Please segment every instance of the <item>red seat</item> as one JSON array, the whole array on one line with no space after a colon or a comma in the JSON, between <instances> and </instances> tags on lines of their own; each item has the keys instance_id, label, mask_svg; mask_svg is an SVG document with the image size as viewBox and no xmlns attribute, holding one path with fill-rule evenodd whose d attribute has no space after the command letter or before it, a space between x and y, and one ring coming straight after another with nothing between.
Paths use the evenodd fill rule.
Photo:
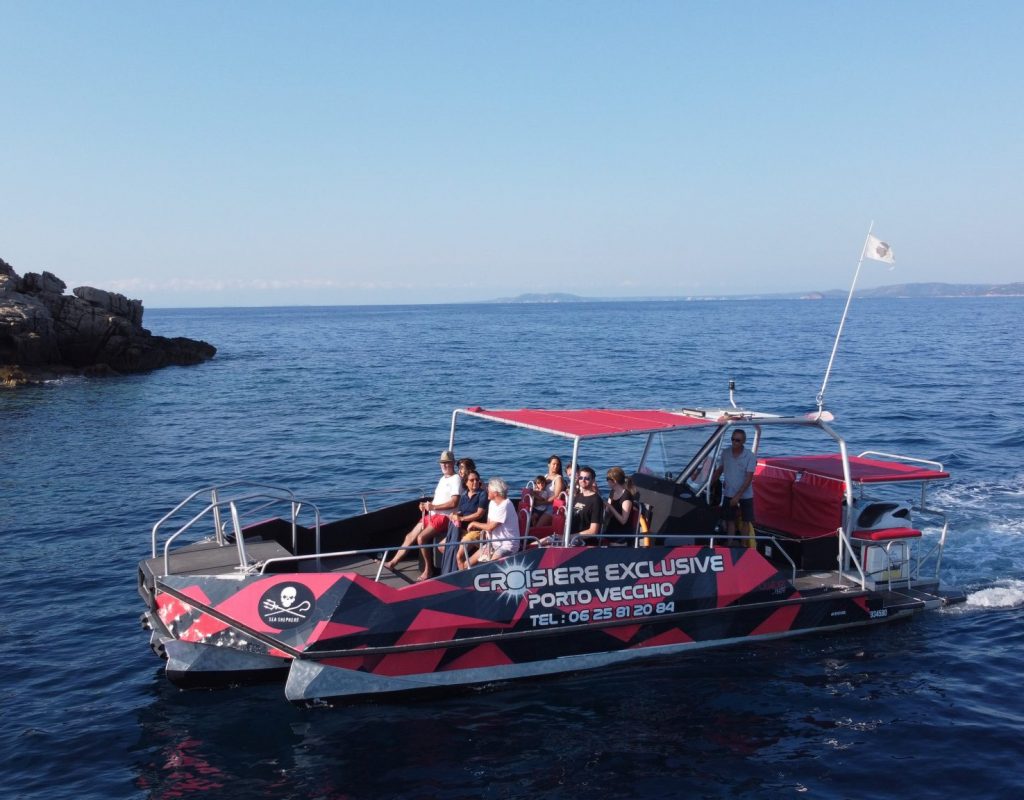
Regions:
<instances>
[{"instance_id":1,"label":"red seat","mask_svg":"<svg viewBox=\"0 0 1024 800\"><path fill-rule=\"evenodd\" d=\"M852 535L854 539L866 541L882 541L909 538L919 538L923 535L920 530L909 528L888 528L884 529L855 531Z\"/></svg>"},{"instance_id":2,"label":"red seat","mask_svg":"<svg viewBox=\"0 0 1024 800\"><path fill-rule=\"evenodd\" d=\"M563 533L565 524L565 517L564 508L556 508L553 515L551 524L543 526L535 526L529 531L529 535L538 539L550 535Z\"/></svg>"}]
</instances>

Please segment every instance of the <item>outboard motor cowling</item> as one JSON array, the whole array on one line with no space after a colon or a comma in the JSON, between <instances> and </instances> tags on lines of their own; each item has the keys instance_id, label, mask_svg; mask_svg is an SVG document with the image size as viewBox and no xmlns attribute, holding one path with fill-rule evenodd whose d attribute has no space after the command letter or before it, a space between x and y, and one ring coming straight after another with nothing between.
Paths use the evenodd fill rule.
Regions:
<instances>
[{"instance_id":1,"label":"outboard motor cowling","mask_svg":"<svg viewBox=\"0 0 1024 800\"><path fill-rule=\"evenodd\" d=\"M892 528L912 528L911 508L908 504L899 502L875 501L862 501L854 504L853 525L853 530L878 530Z\"/></svg>"}]
</instances>

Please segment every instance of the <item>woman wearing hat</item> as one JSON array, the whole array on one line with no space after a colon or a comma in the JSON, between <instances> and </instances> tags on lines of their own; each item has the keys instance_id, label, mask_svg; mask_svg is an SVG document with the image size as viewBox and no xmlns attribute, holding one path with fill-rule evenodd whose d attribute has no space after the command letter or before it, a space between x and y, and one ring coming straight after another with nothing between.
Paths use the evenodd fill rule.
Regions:
<instances>
[{"instance_id":1,"label":"woman wearing hat","mask_svg":"<svg viewBox=\"0 0 1024 800\"><path fill-rule=\"evenodd\" d=\"M406 555L409 547L415 542L422 545L429 543L447 531L449 521L448 514L457 511L461 489L461 481L455 470L455 459L452 451L446 450L441 453L439 460L442 476L439 480L432 500L419 503L422 518L406 536L402 546L393 558L383 565L392 570ZM420 548L419 553L422 569L421 574L417 580L425 580L433 576L433 554L431 550Z\"/></svg>"}]
</instances>

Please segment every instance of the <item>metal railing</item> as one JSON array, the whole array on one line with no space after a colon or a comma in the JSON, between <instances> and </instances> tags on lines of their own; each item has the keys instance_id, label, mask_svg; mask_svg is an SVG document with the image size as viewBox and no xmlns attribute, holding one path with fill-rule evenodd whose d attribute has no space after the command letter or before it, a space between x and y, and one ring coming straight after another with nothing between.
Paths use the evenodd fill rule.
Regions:
<instances>
[{"instance_id":1,"label":"metal railing","mask_svg":"<svg viewBox=\"0 0 1024 800\"><path fill-rule=\"evenodd\" d=\"M429 493L420 486L412 487L394 487L375 489L337 495L333 495L325 500L336 501L357 501L362 505L362 514L367 514L374 510L384 507L383 505L371 505L368 500L380 496L402 495L408 498L419 498L432 496L432 489Z\"/></svg>"},{"instance_id":2,"label":"metal railing","mask_svg":"<svg viewBox=\"0 0 1024 800\"><path fill-rule=\"evenodd\" d=\"M298 547L298 519L305 506L312 512L316 553L320 550L321 514L316 504L300 501L293 492L285 488L242 481L233 481L201 489L192 493L166 514L153 526L151 536L151 557L156 558L158 554L161 528L202 495L209 493L210 499L200 510L166 537L163 543L164 574L169 574L171 549L175 541L206 518L212 522L213 538L219 546L227 546L229 521L221 518L223 511L228 513L234 542L239 554L239 569L244 571L250 565L245 548L244 529L247 521L275 506L286 504L289 508L293 553ZM251 491L223 496L224 490L242 487Z\"/></svg>"},{"instance_id":3,"label":"metal railing","mask_svg":"<svg viewBox=\"0 0 1024 800\"><path fill-rule=\"evenodd\" d=\"M844 527L840 526L837 530L840 546L838 557L838 563L840 575L849 577L847 574L848 567L851 563L856 569L857 573L860 577L861 590L866 590L868 578L857 557L860 551L855 550L851 539L848 533Z\"/></svg>"},{"instance_id":4,"label":"metal railing","mask_svg":"<svg viewBox=\"0 0 1024 800\"><path fill-rule=\"evenodd\" d=\"M934 580L939 578L942 557L948 531L948 519L945 513L938 510L915 506L911 510L918 514L937 517L941 523L941 528L938 538L927 552L919 554L916 560L912 562L912 579L921 581L921 573L924 566L933 558L935 559ZM924 534L922 530L922 539L920 543L923 550L924 540Z\"/></svg>"},{"instance_id":5,"label":"metal railing","mask_svg":"<svg viewBox=\"0 0 1024 800\"><path fill-rule=\"evenodd\" d=\"M453 545L448 542L437 542L421 544L415 543L408 545L391 545L383 547L354 549L296 556L282 556L270 558L258 564L258 574L263 575L269 565L281 563L296 563L309 560L338 558L354 556L379 556L380 560L377 572L374 580L378 582L383 571L386 556L393 552L403 549L410 551L438 550L450 546L458 547L467 544L482 544L483 542L464 543L460 541ZM531 542L539 544L540 540L531 536L524 536L517 539L522 545L515 555L524 551L523 545Z\"/></svg>"},{"instance_id":6,"label":"metal railing","mask_svg":"<svg viewBox=\"0 0 1024 800\"><path fill-rule=\"evenodd\" d=\"M730 537L726 534L714 532L708 533L676 534L665 533L651 534L653 533L640 534L638 538L669 539L672 543L664 546L679 546L684 542L696 547L699 541L707 540L708 546L715 547L715 540L740 540L745 543L739 546L747 547L746 542L751 541L774 545L789 564L791 573L791 580L796 580L797 565L776 537L772 535L756 534L742 534L738 533ZM628 533L625 537L615 534L603 535L598 533L594 538L633 538ZM736 547L727 541L725 546Z\"/></svg>"}]
</instances>

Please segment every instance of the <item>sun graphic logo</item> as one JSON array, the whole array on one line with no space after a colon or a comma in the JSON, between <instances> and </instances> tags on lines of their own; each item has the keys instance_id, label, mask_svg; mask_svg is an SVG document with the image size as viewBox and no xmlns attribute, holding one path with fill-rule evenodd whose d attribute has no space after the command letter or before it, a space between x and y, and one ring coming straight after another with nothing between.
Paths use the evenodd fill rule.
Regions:
<instances>
[{"instance_id":1,"label":"sun graphic logo","mask_svg":"<svg viewBox=\"0 0 1024 800\"><path fill-rule=\"evenodd\" d=\"M530 573L526 568L524 560L516 559L497 566L495 571L478 575L474 583L474 588L478 591L493 592L499 594L508 604L517 604L530 593L531 587Z\"/></svg>"}]
</instances>

